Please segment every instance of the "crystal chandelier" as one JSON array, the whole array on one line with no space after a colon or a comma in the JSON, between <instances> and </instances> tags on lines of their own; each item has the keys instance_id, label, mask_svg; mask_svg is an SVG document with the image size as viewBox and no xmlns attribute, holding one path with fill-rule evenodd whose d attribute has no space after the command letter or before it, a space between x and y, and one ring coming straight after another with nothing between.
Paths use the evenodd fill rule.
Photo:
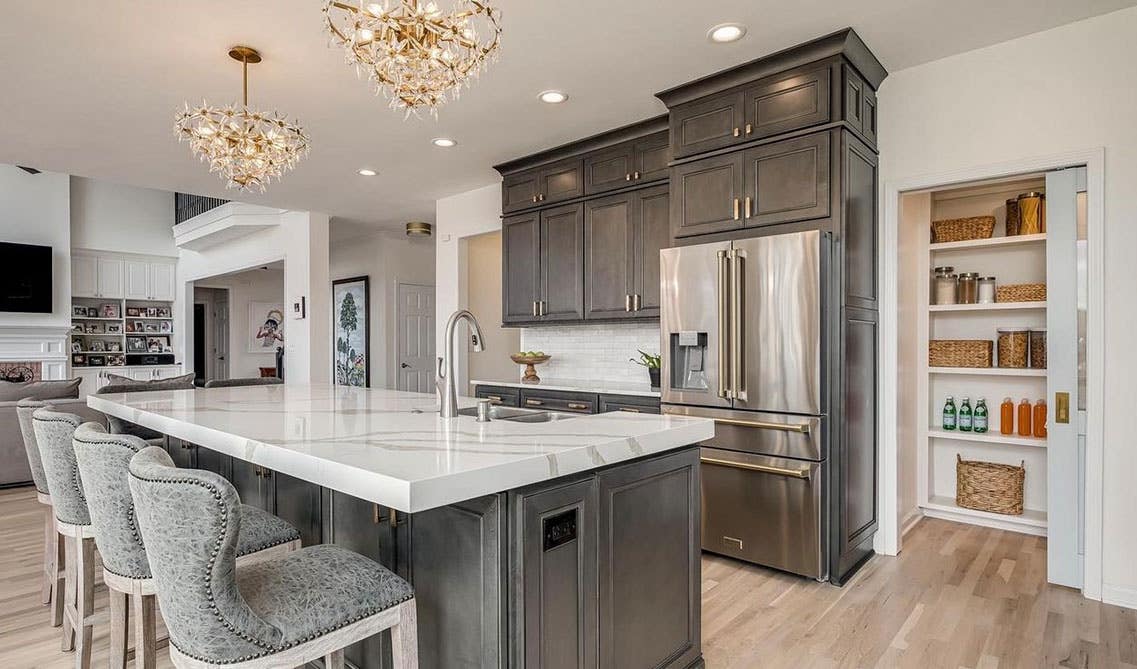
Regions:
<instances>
[{"instance_id":1,"label":"crystal chandelier","mask_svg":"<svg viewBox=\"0 0 1137 669\"><path fill-rule=\"evenodd\" d=\"M241 106L212 107L204 102L200 107L191 108L187 103L184 110L178 113L174 130L180 141L189 141L194 154L209 165L210 172L220 172L230 188L246 191L258 190L263 193L268 182L294 167L309 150L309 140L303 129L276 112L269 113L252 110L248 107L248 65L261 62L261 56L256 50L246 46L235 46L229 52L230 57L241 62L243 67L243 102Z\"/></svg>"},{"instance_id":2,"label":"crystal chandelier","mask_svg":"<svg viewBox=\"0 0 1137 669\"><path fill-rule=\"evenodd\" d=\"M468 85L497 55L501 36L500 11L481 0L456 0L454 11L445 14L434 1L421 4L416 0L384 0L380 2L326 0L323 9L326 25L333 42L345 49L347 62L366 72L369 78L390 102L390 107L406 109L408 114L426 106L436 116L437 107L446 103L448 94L457 99L462 87Z\"/></svg>"}]
</instances>

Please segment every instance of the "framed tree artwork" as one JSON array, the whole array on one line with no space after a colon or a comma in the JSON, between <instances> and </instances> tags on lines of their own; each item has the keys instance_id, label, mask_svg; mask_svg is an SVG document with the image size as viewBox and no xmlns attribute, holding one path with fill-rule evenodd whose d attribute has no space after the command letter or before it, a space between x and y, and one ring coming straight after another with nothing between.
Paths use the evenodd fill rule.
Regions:
<instances>
[{"instance_id":1,"label":"framed tree artwork","mask_svg":"<svg viewBox=\"0 0 1137 669\"><path fill-rule=\"evenodd\" d=\"M362 276L332 281L333 322L334 384L339 385L370 387L369 365L369 277Z\"/></svg>"}]
</instances>

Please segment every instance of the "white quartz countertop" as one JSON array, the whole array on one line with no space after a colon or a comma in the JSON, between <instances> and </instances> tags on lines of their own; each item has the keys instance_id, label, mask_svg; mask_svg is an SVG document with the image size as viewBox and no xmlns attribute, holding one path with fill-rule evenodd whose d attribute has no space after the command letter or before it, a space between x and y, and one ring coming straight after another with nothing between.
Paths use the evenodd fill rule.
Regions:
<instances>
[{"instance_id":1,"label":"white quartz countertop","mask_svg":"<svg viewBox=\"0 0 1137 669\"><path fill-rule=\"evenodd\" d=\"M548 423L476 422L473 417L439 418L435 395L326 385L281 385L96 395L87 396L89 407L225 454L385 506L412 513L698 443L714 436L713 422L706 419L626 413L587 415ZM475 400L460 397L460 406L472 406Z\"/></svg>"},{"instance_id":2,"label":"white quartz countertop","mask_svg":"<svg viewBox=\"0 0 1137 669\"><path fill-rule=\"evenodd\" d=\"M471 386L483 385L522 388L536 390L550 390L618 395L628 395L654 397L660 397L660 391L652 389L649 382L624 382L558 379L542 379L540 383L534 384L523 383L519 381L499 381L475 380L470 382Z\"/></svg>"}]
</instances>

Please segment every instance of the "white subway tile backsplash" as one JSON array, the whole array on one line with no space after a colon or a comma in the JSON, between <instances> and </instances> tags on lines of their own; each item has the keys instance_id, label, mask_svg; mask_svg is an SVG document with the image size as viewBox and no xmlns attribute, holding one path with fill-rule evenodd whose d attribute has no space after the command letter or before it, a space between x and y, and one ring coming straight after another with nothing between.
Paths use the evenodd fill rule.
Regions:
<instances>
[{"instance_id":1,"label":"white subway tile backsplash","mask_svg":"<svg viewBox=\"0 0 1137 669\"><path fill-rule=\"evenodd\" d=\"M647 373L644 368L631 362L628 358L638 358L638 349L654 355L659 354L660 334L659 324L627 323L531 328L521 330L521 348L525 351L542 351L552 356L550 361L538 367L536 372L544 379L582 379L614 382L647 381Z\"/></svg>"}]
</instances>

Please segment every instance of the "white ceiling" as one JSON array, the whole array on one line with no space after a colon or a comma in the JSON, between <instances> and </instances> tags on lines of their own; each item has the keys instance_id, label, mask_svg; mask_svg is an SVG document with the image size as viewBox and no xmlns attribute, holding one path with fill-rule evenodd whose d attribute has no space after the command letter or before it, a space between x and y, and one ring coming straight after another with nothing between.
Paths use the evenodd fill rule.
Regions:
<instances>
[{"instance_id":1,"label":"white ceiling","mask_svg":"<svg viewBox=\"0 0 1137 669\"><path fill-rule=\"evenodd\" d=\"M354 222L395 225L409 219L433 220L435 199L495 182L492 164L662 113L654 92L852 25L890 72L1135 4L1137 0L865 0L717 0L495 0L503 12L502 56L458 101L443 108L438 118L405 119L375 96L324 37L319 0L234 0L51 2L5 0L0 7L0 161L148 187L225 197L278 207L322 211ZM240 68L225 53L238 42L260 49L266 62L251 68L250 105L281 111L303 122L312 139L312 154L264 195L239 195L226 189L172 135L173 114L186 101L231 102L240 96ZM736 44L712 45L704 37L709 26L730 20L748 24L750 33ZM568 91L571 101L556 107L537 102L535 94L550 87ZM455 137L460 146L446 151L428 143L435 136ZM355 171L364 166L379 170L378 177L362 178Z\"/></svg>"}]
</instances>

